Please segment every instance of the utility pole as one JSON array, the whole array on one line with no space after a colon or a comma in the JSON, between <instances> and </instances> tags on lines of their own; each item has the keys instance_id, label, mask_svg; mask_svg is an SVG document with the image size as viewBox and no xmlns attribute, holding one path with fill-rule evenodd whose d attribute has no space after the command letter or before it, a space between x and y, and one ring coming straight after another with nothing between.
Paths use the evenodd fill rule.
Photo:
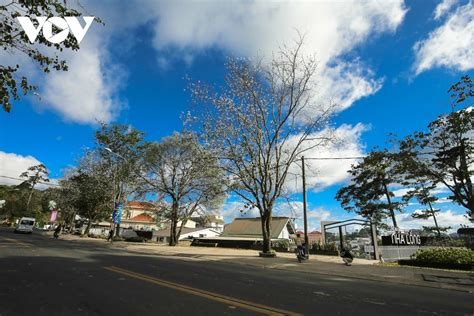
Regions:
<instances>
[{"instance_id":1,"label":"utility pole","mask_svg":"<svg viewBox=\"0 0 474 316\"><path fill-rule=\"evenodd\" d=\"M309 258L309 251L308 253L309 248L309 244L307 226L307 201L306 192L305 171L305 167L304 156L302 156L302 173L303 193L303 202L304 220L305 250L306 257Z\"/></svg>"}]
</instances>

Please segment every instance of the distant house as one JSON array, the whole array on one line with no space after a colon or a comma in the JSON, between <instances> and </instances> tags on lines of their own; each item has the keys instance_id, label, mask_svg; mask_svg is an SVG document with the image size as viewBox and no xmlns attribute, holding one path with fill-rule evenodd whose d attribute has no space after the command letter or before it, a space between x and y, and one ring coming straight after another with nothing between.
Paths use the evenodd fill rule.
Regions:
<instances>
[{"instance_id":1,"label":"distant house","mask_svg":"<svg viewBox=\"0 0 474 316\"><path fill-rule=\"evenodd\" d=\"M321 232L317 231L313 231L308 233L308 241L310 245L313 244L324 243L323 236ZM302 231L298 231L297 234L301 234L301 237L304 238L304 232Z\"/></svg>"},{"instance_id":2,"label":"distant house","mask_svg":"<svg viewBox=\"0 0 474 316\"><path fill-rule=\"evenodd\" d=\"M224 231L219 237L211 238L197 238L194 243L195 245L206 244L214 244L222 247L245 248L257 248L261 247L263 240L262 235L261 222L261 218L236 218L232 223L225 226ZM293 220L287 217L273 217L271 224L271 234L270 238L272 243L276 245L280 242L292 243L292 239L296 232Z\"/></svg>"},{"instance_id":3,"label":"distant house","mask_svg":"<svg viewBox=\"0 0 474 316\"><path fill-rule=\"evenodd\" d=\"M183 227L179 240L192 240L196 238L200 238L213 237L219 236L220 232L216 231L211 228L205 228L201 227L193 228L189 228ZM161 230L155 231L154 230L152 239L158 242L167 243L169 242L170 232L170 228Z\"/></svg>"},{"instance_id":4,"label":"distant house","mask_svg":"<svg viewBox=\"0 0 474 316\"><path fill-rule=\"evenodd\" d=\"M162 224L157 222L156 215L157 210L155 205L151 202L139 201L128 201L124 207L122 215L121 224L121 228L130 228L136 230L147 230L145 231L158 230L164 227Z\"/></svg>"},{"instance_id":5,"label":"distant house","mask_svg":"<svg viewBox=\"0 0 474 316\"><path fill-rule=\"evenodd\" d=\"M215 214L210 215L202 214L204 215L190 217L192 221L196 222L196 227L199 227L210 228L221 233L223 232L224 228L224 221L223 216L219 215L213 215Z\"/></svg>"}]
</instances>

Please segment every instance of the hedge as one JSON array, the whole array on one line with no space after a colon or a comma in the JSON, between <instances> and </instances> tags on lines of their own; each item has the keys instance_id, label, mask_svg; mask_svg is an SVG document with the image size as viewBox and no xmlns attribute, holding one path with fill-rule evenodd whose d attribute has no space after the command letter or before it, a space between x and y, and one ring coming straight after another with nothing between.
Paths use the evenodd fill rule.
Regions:
<instances>
[{"instance_id":1,"label":"hedge","mask_svg":"<svg viewBox=\"0 0 474 316\"><path fill-rule=\"evenodd\" d=\"M474 265L474 251L463 248L427 248L423 249L419 249L416 253L412 255L410 260L399 260L399 264L404 265L422 266L426 267L443 268L453 269L472 270Z\"/></svg>"}]
</instances>

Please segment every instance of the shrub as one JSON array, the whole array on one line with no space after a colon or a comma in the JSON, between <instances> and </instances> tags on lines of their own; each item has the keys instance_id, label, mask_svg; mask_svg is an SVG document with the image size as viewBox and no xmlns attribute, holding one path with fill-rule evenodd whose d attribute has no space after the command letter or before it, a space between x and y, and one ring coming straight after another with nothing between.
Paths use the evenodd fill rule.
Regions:
<instances>
[{"instance_id":1,"label":"shrub","mask_svg":"<svg viewBox=\"0 0 474 316\"><path fill-rule=\"evenodd\" d=\"M290 247L289 241L287 240L278 240L274 242L272 242L272 247L277 248L286 249Z\"/></svg>"},{"instance_id":2,"label":"shrub","mask_svg":"<svg viewBox=\"0 0 474 316\"><path fill-rule=\"evenodd\" d=\"M465 265L474 265L474 251L469 249L459 248L427 248L425 249L419 249L416 253L411 256L411 259L417 262L429 262L435 264L451 264L458 265L456 264Z\"/></svg>"},{"instance_id":3,"label":"shrub","mask_svg":"<svg viewBox=\"0 0 474 316\"><path fill-rule=\"evenodd\" d=\"M333 251L337 252L337 247L335 243L321 243L319 240L318 243L315 243L311 245L311 250L316 251Z\"/></svg>"},{"instance_id":4,"label":"shrub","mask_svg":"<svg viewBox=\"0 0 474 316\"><path fill-rule=\"evenodd\" d=\"M434 239L427 242L426 245L429 246L448 247L460 247L464 248L466 245L464 240L463 239L443 238L434 238Z\"/></svg>"}]
</instances>

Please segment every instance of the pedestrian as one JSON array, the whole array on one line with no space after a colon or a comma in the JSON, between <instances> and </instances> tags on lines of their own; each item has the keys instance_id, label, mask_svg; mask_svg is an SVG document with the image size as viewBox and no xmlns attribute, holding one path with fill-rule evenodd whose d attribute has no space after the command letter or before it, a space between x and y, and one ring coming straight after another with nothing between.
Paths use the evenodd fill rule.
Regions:
<instances>
[{"instance_id":1,"label":"pedestrian","mask_svg":"<svg viewBox=\"0 0 474 316\"><path fill-rule=\"evenodd\" d=\"M53 235L56 240L58 238L62 228L62 225L60 224L55 228L54 233L54 235Z\"/></svg>"},{"instance_id":2,"label":"pedestrian","mask_svg":"<svg viewBox=\"0 0 474 316\"><path fill-rule=\"evenodd\" d=\"M110 229L107 240L108 241L112 242L113 240L113 229Z\"/></svg>"}]
</instances>

